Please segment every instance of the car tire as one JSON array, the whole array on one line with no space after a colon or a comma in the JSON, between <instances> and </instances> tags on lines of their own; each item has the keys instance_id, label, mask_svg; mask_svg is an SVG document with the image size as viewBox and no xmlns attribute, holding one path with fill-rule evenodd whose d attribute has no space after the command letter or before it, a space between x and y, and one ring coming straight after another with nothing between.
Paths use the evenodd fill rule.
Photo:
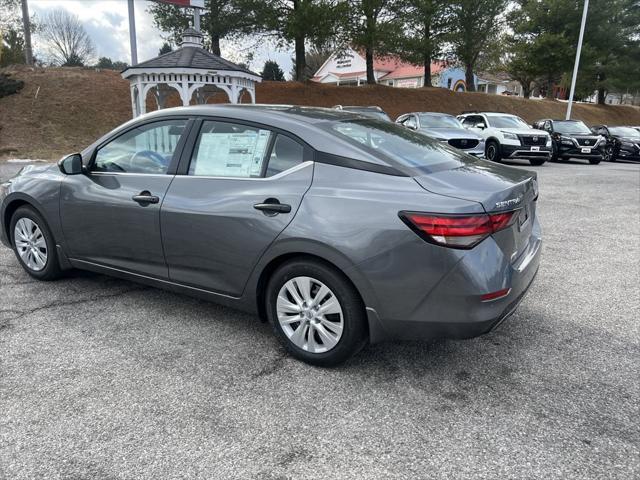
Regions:
<instances>
[{"instance_id":1,"label":"car tire","mask_svg":"<svg viewBox=\"0 0 640 480\"><path fill-rule=\"evenodd\" d=\"M616 160L613 146L606 146L605 149L603 157L604 161L615 162Z\"/></svg>"},{"instance_id":2,"label":"car tire","mask_svg":"<svg viewBox=\"0 0 640 480\"><path fill-rule=\"evenodd\" d=\"M547 159L541 158L533 158L528 160L532 166L540 166L546 163Z\"/></svg>"},{"instance_id":3,"label":"car tire","mask_svg":"<svg viewBox=\"0 0 640 480\"><path fill-rule=\"evenodd\" d=\"M44 281L54 280L60 278L62 274L58 259L54 238L45 220L33 207L23 206L17 209L11 219L9 232L13 249L20 264L31 277Z\"/></svg>"},{"instance_id":4,"label":"car tire","mask_svg":"<svg viewBox=\"0 0 640 480\"><path fill-rule=\"evenodd\" d=\"M368 341L365 307L355 288L343 274L327 264L314 260L300 259L290 261L279 267L272 275L268 283L265 298L267 316L278 339L292 356L312 365L328 367L340 364L361 350Z\"/></svg>"},{"instance_id":5,"label":"car tire","mask_svg":"<svg viewBox=\"0 0 640 480\"><path fill-rule=\"evenodd\" d=\"M495 141L489 141L486 145L485 155L486 159L495 162L500 162L502 159L500 149L500 145Z\"/></svg>"},{"instance_id":6,"label":"car tire","mask_svg":"<svg viewBox=\"0 0 640 480\"><path fill-rule=\"evenodd\" d=\"M597 165L602 161L599 159L589 159L589 164L593 165Z\"/></svg>"}]
</instances>

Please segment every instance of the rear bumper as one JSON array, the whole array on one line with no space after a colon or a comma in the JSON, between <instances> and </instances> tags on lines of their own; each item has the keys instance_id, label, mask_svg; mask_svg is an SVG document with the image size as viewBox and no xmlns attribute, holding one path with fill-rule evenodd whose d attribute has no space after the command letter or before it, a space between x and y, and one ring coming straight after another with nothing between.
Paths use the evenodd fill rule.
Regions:
<instances>
[{"instance_id":1,"label":"rear bumper","mask_svg":"<svg viewBox=\"0 0 640 480\"><path fill-rule=\"evenodd\" d=\"M409 314L402 318L385 317L373 308L367 308L371 344L388 339L407 340L425 340L441 338L463 339L476 337L492 330L508 318L514 312L532 284L539 267L542 243L537 222L527 246L513 263L499 253L500 249L492 239L488 239L473 250L456 265L435 288L413 306ZM480 301L481 294L498 291L505 288L510 288L509 295L492 301ZM405 289L414 290L416 286L407 281ZM414 276L409 274L406 280Z\"/></svg>"}]
</instances>

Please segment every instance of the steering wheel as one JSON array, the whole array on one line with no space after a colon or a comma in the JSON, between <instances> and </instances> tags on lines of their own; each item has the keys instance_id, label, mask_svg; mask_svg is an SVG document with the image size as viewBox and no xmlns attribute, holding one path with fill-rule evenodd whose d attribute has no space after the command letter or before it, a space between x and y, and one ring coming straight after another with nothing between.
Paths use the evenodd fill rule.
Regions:
<instances>
[{"instance_id":1,"label":"steering wheel","mask_svg":"<svg viewBox=\"0 0 640 480\"><path fill-rule=\"evenodd\" d=\"M137 152L129 159L129 170L135 170L135 165L134 161L139 156L151 161L158 170L164 170L167 166L167 160L160 154L154 151L148 150Z\"/></svg>"}]
</instances>

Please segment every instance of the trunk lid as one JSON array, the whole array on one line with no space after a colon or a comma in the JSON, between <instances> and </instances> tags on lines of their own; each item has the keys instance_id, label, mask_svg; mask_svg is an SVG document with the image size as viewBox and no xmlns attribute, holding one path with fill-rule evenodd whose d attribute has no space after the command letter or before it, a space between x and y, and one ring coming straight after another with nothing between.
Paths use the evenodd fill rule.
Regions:
<instances>
[{"instance_id":1,"label":"trunk lid","mask_svg":"<svg viewBox=\"0 0 640 480\"><path fill-rule=\"evenodd\" d=\"M513 261L517 260L528 244L531 234L535 216L535 199L538 193L537 176L535 172L494 164L481 160L471 161L457 168L419 174L413 178L422 188L433 193L480 203L487 213L493 213L516 210L516 219L510 227L494 234L494 238L506 255Z\"/></svg>"}]
</instances>

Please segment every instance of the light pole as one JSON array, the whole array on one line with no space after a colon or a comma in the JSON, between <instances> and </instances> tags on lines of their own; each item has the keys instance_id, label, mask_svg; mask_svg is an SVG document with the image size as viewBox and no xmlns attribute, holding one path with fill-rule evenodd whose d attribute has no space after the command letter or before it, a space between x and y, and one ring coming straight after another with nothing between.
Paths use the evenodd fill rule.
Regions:
<instances>
[{"instance_id":1,"label":"light pole","mask_svg":"<svg viewBox=\"0 0 640 480\"><path fill-rule=\"evenodd\" d=\"M130 35L131 61L132 66L138 64L137 55L137 43L136 39L135 18L135 13L134 0L128 0L129 31Z\"/></svg>"},{"instance_id":2,"label":"light pole","mask_svg":"<svg viewBox=\"0 0 640 480\"><path fill-rule=\"evenodd\" d=\"M33 66L33 60L31 40L31 27L30 23L28 5L27 0L22 0L21 4L22 8L23 26L24 31L25 53L25 61L26 65Z\"/></svg>"},{"instance_id":3,"label":"light pole","mask_svg":"<svg viewBox=\"0 0 640 480\"><path fill-rule=\"evenodd\" d=\"M573 72L569 99L566 114L566 120L570 120L571 116L572 105L574 96L581 51L587 15L588 10L589 0L585 0L584 5L582 18L577 49Z\"/></svg>"}]
</instances>

